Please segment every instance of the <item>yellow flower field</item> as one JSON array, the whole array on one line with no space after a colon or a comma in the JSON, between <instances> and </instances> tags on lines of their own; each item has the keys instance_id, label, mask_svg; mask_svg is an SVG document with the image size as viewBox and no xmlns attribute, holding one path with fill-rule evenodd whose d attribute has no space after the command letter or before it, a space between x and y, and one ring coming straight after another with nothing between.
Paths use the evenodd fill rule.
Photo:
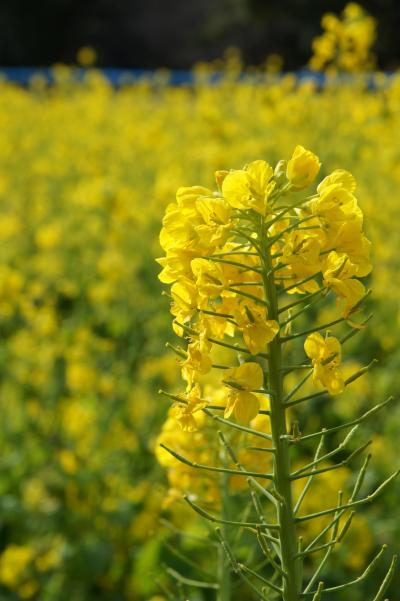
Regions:
<instances>
[{"instance_id":1,"label":"yellow flower field","mask_svg":"<svg viewBox=\"0 0 400 601\"><path fill-rule=\"evenodd\" d=\"M322 157L321 176L343 166L354 174L365 217L365 229L372 242L374 271L366 284L374 290L368 305L374 315L366 334L362 330L347 348L355 364L377 357L380 363L337 402L309 407L308 422L318 424L322 413L331 421L356 416L400 389L400 259L400 76L374 75L375 89L368 89L361 76L350 82L331 81L320 91L311 81L297 82L293 75L278 78L267 72L240 79L241 61L232 53L220 84L207 84L208 67L198 66L195 86L171 87L165 77L113 89L98 71L89 70L83 83L77 85L67 67L55 68L56 84L51 87L36 79L27 90L4 82L0 83L0 376L1 455L0 496L1 542L0 569L0 597L6 599L38 599L42 601L145 600L161 594L156 581L167 581L162 566L169 555L171 533L162 521L166 511L172 524L181 525L187 519L154 458L155 443L170 406L157 392L159 388L178 389L179 367L173 353L165 351L165 340L171 340L167 299L161 295L156 258L162 254L157 238L163 213L180 185L211 185L214 171L240 167L262 156L272 163L291 154L298 143ZM341 568L351 576L380 541L399 549L398 498L399 482L380 498L380 503L362 512L352 541L344 545ZM368 423L374 440L372 466L376 479L396 467L400 409L394 402L389 411ZM190 469L184 480L171 488L190 486ZM346 470L331 477L346 481ZM326 495L333 489L327 476Z\"/></svg>"}]
</instances>

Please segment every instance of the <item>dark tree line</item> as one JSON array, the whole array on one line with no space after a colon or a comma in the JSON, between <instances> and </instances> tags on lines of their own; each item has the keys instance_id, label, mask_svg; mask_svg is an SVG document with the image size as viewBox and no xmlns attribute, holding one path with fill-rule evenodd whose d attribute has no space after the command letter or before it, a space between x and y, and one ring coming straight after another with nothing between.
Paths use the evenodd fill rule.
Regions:
<instances>
[{"instance_id":1,"label":"dark tree line","mask_svg":"<svg viewBox=\"0 0 400 601\"><path fill-rule=\"evenodd\" d=\"M56 62L73 63L78 49L85 45L94 46L98 55L98 65L102 67L113 66L129 68L154 68L162 66L173 68L187 68L198 60L209 60L219 57L228 45L241 48L246 64L260 64L270 52L283 55L285 69L296 69L306 64L310 51L311 40L320 30L320 16L327 10L340 12L347 0L333 0L326 2L315 0L39 0L1 0L0 5L0 66L25 65L48 65ZM366 0L360 3L377 18L379 23L377 50L380 68L391 69L400 66L400 0Z\"/></svg>"}]
</instances>

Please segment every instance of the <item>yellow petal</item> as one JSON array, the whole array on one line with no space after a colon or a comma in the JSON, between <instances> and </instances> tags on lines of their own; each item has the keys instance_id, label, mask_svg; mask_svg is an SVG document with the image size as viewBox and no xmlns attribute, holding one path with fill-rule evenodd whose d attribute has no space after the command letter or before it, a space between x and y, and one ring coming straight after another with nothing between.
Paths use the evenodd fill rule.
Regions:
<instances>
[{"instance_id":1,"label":"yellow petal","mask_svg":"<svg viewBox=\"0 0 400 601\"><path fill-rule=\"evenodd\" d=\"M341 345L338 339L332 336L328 336L325 341L325 347L324 358L326 359L334 355L336 356L332 359L335 363L339 363L341 359Z\"/></svg>"},{"instance_id":2,"label":"yellow petal","mask_svg":"<svg viewBox=\"0 0 400 601\"><path fill-rule=\"evenodd\" d=\"M301 146L297 145L293 153L292 158L288 161L286 173L288 179L295 188L300 189L304 188L313 182L320 169L320 163L318 158L315 154Z\"/></svg>"},{"instance_id":3,"label":"yellow petal","mask_svg":"<svg viewBox=\"0 0 400 601\"><path fill-rule=\"evenodd\" d=\"M341 169L336 169L331 174L324 178L317 188L319 194L323 189L332 184L339 184L348 191L352 193L356 190L356 181L353 175L349 172L345 170Z\"/></svg>"},{"instance_id":4,"label":"yellow petal","mask_svg":"<svg viewBox=\"0 0 400 601\"><path fill-rule=\"evenodd\" d=\"M314 332L307 337L304 345L304 349L308 357L314 360L321 360L324 355L325 346L325 342L322 336L318 333Z\"/></svg>"},{"instance_id":5,"label":"yellow petal","mask_svg":"<svg viewBox=\"0 0 400 601\"><path fill-rule=\"evenodd\" d=\"M365 286L358 280L353 278L342 281L340 280L335 280L331 285L332 290L342 298L344 299L345 303L343 311L343 316L346 317L351 313L351 311L359 302L364 296L366 292Z\"/></svg>"},{"instance_id":6,"label":"yellow petal","mask_svg":"<svg viewBox=\"0 0 400 601\"><path fill-rule=\"evenodd\" d=\"M243 338L245 343L251 354L255 355L264 351L265 351L266 345L273 340L279 330L279 326L277 322L273 320L267 320L269 321L256 323L247 327L243 331Z\"/></svg>"},{"instance_id":7,"label":"yellow petal","mask_svg":"<svg viewBox=\"0 0 400 601\"><path fill-rule=\"evenodd\" d=\"M227 381L231 380L246 391L256 390L262 387L264 379L263 372L259 364L254 362L247 362L238 367L227 370L226 375L224 379Z\"/></svg>"},{"instance_id":8,"label":"yellow petal","mask_svg":"<svg viewBox=\"0 0 400 601\"><path fill-rule=\"evenodd\" d=\"M239 423L243 424L247 424L258 415L259 410L260 406L259 400L256 395L248 392L237 392L237 398L234 409L234 413L236 418Z\"/></svg>"},{"instance_id":9,"label":"yellow petal","mask_svg":"<svg viewBox=\"0 0 400 601\"><path fill-rule=\"evenodd\" d=\"M270 181L273 176L273 169L266 161L262 160L257 160L248 164L247 171L250 176L253 189L254 189L257 194L264 194L267 190L268 185Z\"/></svg>"},{"instance_id":10,"label":"yellow petal","mask_svg":"<svg viewBox=\"0 0 400 601\"><path fill-rule=\"evenodd\" d=\"M340 394L344 390L345 384L344 386L344 381L339 371L335 369L333 370L326 370L323 378L322 382L327 389L330 395L335 395Z\"/></svg>"},{"instance_id":11,"label":"yellow petal","mask_svg":"<svg viewBox=\"0 0 400 601\"><path fill-rule=\"evenodd\" d=\"M244 209L248 208L248 205L251 198L249 177L245 170L235 170L228 173L222 184L222 192L225 199L233 208Z\"/></svg>"},{"instance_id":12,"label":"yellow petal","mask_svg":"<svg viewBox=\"0 0 400 601\"><path fill-rule=\"evenodd\" d=\"M238 393L237 391L231 390L228 394L227 398L227 402L224 413L224 418L227 419L231 416L235 408L235 405L237 401Z\"/></svg>"}]
</instances>

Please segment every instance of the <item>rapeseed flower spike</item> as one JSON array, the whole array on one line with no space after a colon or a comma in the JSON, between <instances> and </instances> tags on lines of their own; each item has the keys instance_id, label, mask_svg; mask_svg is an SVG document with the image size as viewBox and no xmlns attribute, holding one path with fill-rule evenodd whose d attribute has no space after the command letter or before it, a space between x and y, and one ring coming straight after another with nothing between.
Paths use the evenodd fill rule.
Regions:
<instances>
[{"instance_id":1,"label":"rapeseed flower spike","mask_svg":"<svg viewBox=\"0 0 400 601\"><path fill-rule=\"evenodd\" d=\"M262 73L210 86L203 83L179 87L142 82L113 89L99 72L78 85L66 70L57 70L55 85L18 86L2 80L0 166L1 219L0 314L2 329L2 419L1 448L19 456L1 475L5 502L11 494L18 506L18 517L4 515L6 529L2 549L2 594L9 598L41 598L50 587L54 599L76 597L75 557L82 558L82 537L71 537L70 525L77 522L99 542L110 549L109 560L99 579L95 570L81 569L79 588L99 597L144 596L147 583L137 562L141 554L120 552L126 548L169 541L158 529L159 510L168 497L171 520L187 529L201 530L176 501L187 491L217 517L239 521L243 502L251 506L247 481L232 460L221 458L215 428L221 428L244 470L272 473L275 461L269 410L276 416L276 403L261 404L260 413L247 425L258 434L239 429L235 414L223 422L229 387L221 385L227 368L245 361L257 361L265 372L265 388L270 389L268 349L281 346L284 395L311 372L302 347L304 337L285 340L342 316L335 303L338 292L323 285L324 258L332 251L347 254L358 274L337 284L344 289L361 284L372 268L361 216L352 200L335 213L322 212L303 224L301 248L282 231L297 224L310 210L304 198L315 194L314 186L295 194L285 189L287 161L278 161L263 234L257 230L261 214L232 207L222 198L221 187L229 166L239 167L253 158L290 158L289 145L294 132L313 149L326 148L323 177L342 164L358 177L356 191L340 177L326 185L339 184L356 197L366 217L378 268L371 279L378 311L372 339L361 333L364 357L379 344L383 361L372 388L365 376L336 397L313 391L311 377L292 398L321 394L303 419L302 404L287 409L287 432L294 462L309 455L322 432L325 417L344 427L340 417L357 417L359 407L383 388L390 388L396 370L384 370L389 353L396 352L400 280L397 276L399 160L396 132L400 126L400 77L380 73L368 78L368 90L363 76L321 87L290 77L265 80ZM143 433L151 440L164 406L150 397L154 382L179 390L180 369L174 354L153 356L169 315L161 315L149 260L159 252L154 223L170 201L176 206L169 216L161 279L169 286L186 278L195 286L191 260L213 256L242 264L229 267L230 288L216 298L201 297L173 322L183 350L206 326L213 343L207 354L214 365L207 374L194 373L210 405L194 413L198 431L184 433L172 408L169 417L167 445L194 461L237 470L227 476L229 494L240 483L241 492L224 511L223 490L217 474L201 472L172 458L168 468L169 495L149 477L149 461L143 461ZM280 331L257 356L252 355L237 324L236 308L245 302L254 316L253 303L281 325ZM365 18L345 30L341 25L331 27L333 60L340 71L339 54L345 54L347 67L365 70ZM315 513L336 505L336 489L344 489L346 479L333 470L315 476L301 514ZM360 567L374 545L370 524L365 520L341 551L349 571ZM227 526L227 541L251 569L249 546L252 529ZM389 431L380 437L375 474L394 461ZM231 210L232 229L214 222L214 212L201 209L216 199ZM22 572L8 549L23 542L33 550L33 559ZM298 523L306 550L307 539L318 535L328 515ZM60 566L41 573L42 557L49 545L53 550L60 536ZM362 366L353 362L359 345L342 346L344 379ZM352 308L348 318L328 328L340 341L353 333ZM276 489L258 477L262 487L253 490L265 509ZM296 255L308 265L316 256L314 238L321 244L319 271L297 269ZM275 280L280 315L277 319L262 280ZM179 185L202 182L200 189L184 192L180 208L173 194ZM195 561L214 572L207 545L205 553L196 550ZM254 245L266 254L269 244L273 264L266 269ZM45 538L41 527L32 529L32 517L48 525ZM226 168L214 187L212 175L217 167ZM317 554L305 559L307 578ZM338 436L338 430L328 434L329 451ZM274 504L263 515L275 522ZM244 530L245 536L236 547L231 541ZM253 595L243 580L239 593ZM125 517L120 528L115 519L122 509ZM272 565L259 572L260 576L272 575ZM187 599L197 595L184 583ZM286 529L282 549L292 539ZM332 467L330 458L315 468ZM15 578L7 583L5 573L9 569ZM273 582L282 587L279 569ZM252 393L265 402L268 393ZM301 433L289 423L298 419ZM258 521L255 507L248 519ZM346 478L356 480L347 465ZM71 520L52 519L65 513ZM300 494L304 480L295 480ZM382 528L389 518L382 510ZM292 265L281 265L287 255ZM272 226L271 221L288 209ZM249 450L249 446L271 451ZM329 411L318 410L328 403Z\"/></svg>"},{"instance_id":2,"label":"rapeseed flower spike","mask_svg":"<svg viewBox=\"0 0 400 601\"><path fill-rule=\"evenodd\" d=\"M369 72L375 63L375 58L371 50L376 38L376 21L358 3L350 2L344 8L340 18L331 13L325 14L321 20L321 26L325 31L314 39L312 44L313 54L309 64L313 70L324 70L329 74L334 74L338 72Z\"/></svg>"},{"instance_id":3,"label":"rapeseed flower spike","mask_svg":"<svg viewBox=\"0 0 400 601\"><path fill-rule=\"evenodd\" d=\"M177 349L187 390L185 397L164 393L176 401L173 414L180 433L168 440L169 417L163 430L163 447L175 460L168 466L170 487L198 494L203 481L203 500L214 506L213 513L187 496L189 505L206 520L222 523L218 534L222 547L217 584L225 595L227 572L225 554L235 572L238 564L229 536L229 526L255 529L261 548L279 548L279 556L268 550L265 554L277 576L276 585L248 566L243 567L248 574L258 577L286 601L299 601L302 593L320 598L322 588L311 591L319 574L318 568L304 589L301 577L303 562L309 553L326 548L329 554L350 526L351 516L338 531L341 512L368 499L354 501L366 469L365 461L348 504L344 505L340 491L337 506L317 511L306 499L312 478L341 469L367 447L366 443L335 464L329 459L346 448L361 419L330 429L333 433L352 425L356 426L338 447L322 454L323 430L303 435L300 419L290 426L288 419L291 408L318 397L340 395L347 386L369 371L372 363L348 375L348 365L342 366L342 345L367 323L355 323L348 318L360 309L367 290L360 279L371 272L370 244L363 232L363 215L355 195L356 181L349 172L338 168L319 183L315 194L300 201L296 192L313 183L321 167L317 155L297 145L289 162L279 161L274 170L265 160L253 161L240 170L217 172L216 181L223 195L194 187L181 190L177 206L167 208L163 239L166 255L162 279L171 283L172 311L177 334L188 338L187 350ZM293 471L292 445L321 436L314 460ZM247 491L254 513L251 522L233 516L229 492ZM306 329L297 321L332 295L338 297L342 315L331 302L332 317L326 324L310 313ZM312 541L302 548L299 528L310 520L316 520ZM318 520L333 513L331 542L317 544L327 531ZM262 495L276 512L276 520L266 525L266 515L257 495ZM299 339L310 362L292 360ZM298 393L311 377L318 391L303 395ZM295 483L304 478L308 480L294 505ZM331 328L351 328L342 338L329 334ZM183 446L182 435L193 438L193 445ZM191 470L208 475L194 481ZM297 516L301 504L311 513ZM263 461L255 461L253 453L262 453ZM257 446L246 447L250 435ZM221 428L216 439L215 424ZM202 398L200 386L208 393ZM287 302L288 294L296 300Z\"/></svg>"}]
</instances>

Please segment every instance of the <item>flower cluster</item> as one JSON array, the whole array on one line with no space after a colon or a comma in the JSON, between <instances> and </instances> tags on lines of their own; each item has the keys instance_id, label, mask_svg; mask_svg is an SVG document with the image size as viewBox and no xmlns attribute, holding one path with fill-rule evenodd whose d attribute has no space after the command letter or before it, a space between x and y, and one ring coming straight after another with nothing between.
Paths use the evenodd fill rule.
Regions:
<instances>
[{"instance_id":1,"label":"flower cluster","mask_svg":"<svg viewBox=\"0 0 400 601\"><path fill-rule=\"evenodd\" d=\"M175 202L167 207L159 240L166 254L158 260L163 268L159 279L169 285L174 332L186 342L180 346L169 345L178 356L185 389L182 393L160 392L174 401L159 438L158 459L167 469L171 492L175 499L184 491L186 502L205 520L222 525L216 531L221 547L215 587L228 598L233 579L244 574L243 582L264 599L264 591L257 588L258 580L277 593L279 598L297 600L308 594L319 601L322 591L343 590L362 580L385 551L385 545L360 577L327 589L319 577L333 549L342 541L354 517L348 510L368 502L400 473L396 471L369 496L358 498L370 455L365 458L347 502L339 489L336 505L327 506L329 486L324 500L308 494L315 475L325 480L327 472L335 472L336 483L348 477L346 466L369 446L371 440L346 453L359 424L388 403L380 403L355 420L303 434L299 421L290 422L298 407L341 394L346 386L366 374L375 361L346 377L346 366L342 366L342 345L366 325L353 317L369 293L361 280L371 272L370 244L363 231L363 215L355 195L356 181L350 172L337 168L319 181L313 194L303 192L314 183L322 166L317 155L298 144L290 158L273 165L258 159L239 169L216 172L216 191L204 187L179 188ZM237 527L252 528L265 560L252 567L240 561L242 549ZM303 578L303 569L307 556L323 550L327 552L308 580ZM312 460L298 461L298 449L311 440L318 439ZM327 452L323 451L325 436L351 428L345 437ZM312 317L318 303L322 302L336 318L320 324L322 310ZM394 576L397 556L393 557L376 600ZM240 502L232 499L237 478L242 481ZM304 394L308 380L318 389ZM365 536L363 550L367 553L372 541ZM358 521L358 534L366 529L366 522ZM254 466L252 452L262 458ZM289 387L287 378L295 373L295 379ZM336 462L335 458L344 451L345 458ZM226 359L221 361L221 348L225 351ZM299 490L296 481L306 481ZM257 446L249 446L251 436ZM189 580L194 587L203 584ZM269 565L267 577L263 566Z\"/></svg>"},{"instance_id":2,"label":"flower cluster","mask_svg":"<svg viewBox=\"0 0 400 601\"><path fill-rule=\"evenodd\" d=\"M332 13L327 13L322 17L321 24L324 30L323 34L314 39L312 45L313 55L310 61L310 67L315 70L326 70L332 73L337 71L348 72L360 72L371 71L374 66L375 60L371 50L376 38L376 21L358 3L352 2L345 6L340 19Z\"/></svg>"},{"instance_id":3,"label":"flower cluster","mask_svg":"<svg viewBox=\"0 0 400 601\"><path fill-rule=\"evenodd\" d=\"M281 295L324 296L331 292L338 300L342 312L338 321L347 320L355 312L366 293L365 285L359 280L370 272L369 250L370 244L363 232L363 217L355 196L356 182L350 173L341 169L334 170L319 183L314 195L303 197L298 194L314 182L320 168L320 161L315 154L298 145L288 161L279 161L275 168L263 160L255 160L241 169L216 172L217 191L197 186L177 189L176 201L167 207L159 239L166 256L158 260L163 269L159 277L163 283L171 284L171 309L175 334L189 341L186 348L175 348L180 358L182 376L186 383L185 393L177 400L176 416L185 431L196 430L195 414L207 406L201 387L202 378L214 368L222 372L220 383L226 390L224 417L229 419L233 415L239 423L247 424L259 413L260 404L256 393L267 393L267 385L260 360L266 357L269 344L282 333L277 318L270 318L271 300L268 295L267 275L272 273ZM314 383L320 382L331 394L341 393L345 385L340 373L340 342L331 336L325 339L318 333L312 333L305 342L305 350L314 365ZM223 366L214 364L213 347L224 346L239 353L241 363L236 366Z\"/></svg>"}]
</instances>

